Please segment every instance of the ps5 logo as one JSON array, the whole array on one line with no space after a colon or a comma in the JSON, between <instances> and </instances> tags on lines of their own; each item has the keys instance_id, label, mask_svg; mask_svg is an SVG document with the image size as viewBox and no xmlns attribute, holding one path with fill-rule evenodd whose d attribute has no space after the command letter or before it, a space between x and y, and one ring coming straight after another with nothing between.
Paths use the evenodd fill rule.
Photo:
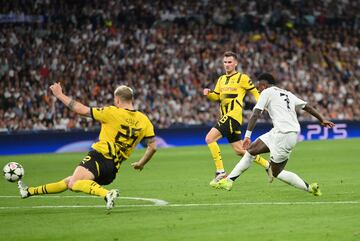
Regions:
<instances>
[{"instance_id":1,"label":"ps5 logo","mask_svg":"<svg viewBox=\"0 0 360 241\"><path fill-rule=\"evenodd\" d=\"M332 139L344 139L348 137L347 127L347 123L338 123L331 129L329 129L322 126L318 124L310 124L306 126L306 138L307 140L318 139L322 140L323 139L328 139L332 137Z\"/></svg>"}]
</instances>

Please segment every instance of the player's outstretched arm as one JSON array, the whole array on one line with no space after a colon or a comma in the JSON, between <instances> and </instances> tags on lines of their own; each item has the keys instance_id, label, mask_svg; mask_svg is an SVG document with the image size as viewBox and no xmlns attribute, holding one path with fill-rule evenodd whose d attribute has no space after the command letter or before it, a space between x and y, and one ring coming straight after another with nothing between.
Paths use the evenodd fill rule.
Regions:
<instances>
[{"instance_id":1,"label":"player's outstretched arm","mask_svg":"<svg viewBox=\"0 0 360 241\"><path fill-rule=\"evenodd\" d=\"M90 108L78 102L67 96L62 92L62 88L60 84L61 83L54 83L54 84L50 86L50 88L54 96L58 99L71 110L83 116L91 117Z\"/></svg>"},{"instance_id":2,"label":"player's outstretched arm","mask_svg":"<svg viewBox=\"0 0 360 241\"><path fill-rule=\"evenodd\" d=\"M252 131L254 128L258 119L260 116L262 112L262 110L258 109L254 109L254 110L251 117L250 118L250 119L247 126L247 131Z\"/></svg>"},{"instance_id":3,"label":"player's outstretched arm","mask_svg":"<svg viewBox=\"0 0 360 241\"><path fill-rule=\"evenodd\" d=\"M243 146L244 149L248 149L251 143L250 137L253 130L256 124L256 123L262 112L262 110L258 109L255 108L251 117L248 123L247 128L245 135Z\"/></svg>"},{"instance_id":4,"label":"player's outstretched arm","mask_svg":"<svg viewBox=\"0 0 360 241\"><path fill-rule=\"evenodd\" d=\"M307 104L303 109L304 110L309 113L313 116L318 119L321 125L328 128L331 128L335 126L336 125L332 122L323 118L323 117L316 109L311 106Z\"/></svg>"},{"instance_id":5,"label":"player's outstretched arm","mask_svg":"<svg viewBox=\"0 0 360 241\"><path fill-rule=\"evenodd\" d=\"M215 102L220 100L220 98L219 93L217 93L208 88L204 88L206 89L203 89L203 94L205 97L206 95L208 99Z\"/></svg>"},{"instance_id":6,"label":"player's outstretched arm","mask_svg":"<svg viewBox=\"0 0 360 241\"><path fill-rule=\"evenodd\" d=\"M143 156L139 161L130 164L134 167L133 168L141 171L144 167L147 162L150 161L150 160L156 151L157 149L156 140L155 142L155 137L151 137L153 138L144 139L147 144L147 148Z\"/></svg>"}]
</instances>

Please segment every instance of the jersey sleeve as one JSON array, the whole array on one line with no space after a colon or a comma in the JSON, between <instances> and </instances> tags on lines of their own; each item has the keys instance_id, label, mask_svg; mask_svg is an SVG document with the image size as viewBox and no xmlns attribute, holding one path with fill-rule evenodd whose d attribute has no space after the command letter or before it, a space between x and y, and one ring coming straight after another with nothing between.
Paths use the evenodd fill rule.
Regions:
<instances>
[{"instance_id":1,"label":"jersey sleeve","mask_svg":"<svg viewBox=\"0 0 360 241\"><path fill-rule=\"evenodd\" d=\"M254 97L257 102L259 100L259 96L260 96L259 92L255 87L250 90L248 90Z\"/></svg>"},{"instance_id":2,"label":"jersey sleeve","mask_svg":"<svg viewBox=\"0 0 360 241\"><path fill-rule=\"evenodd\" d=\"M259 93L249 76L245 74L244 73L241 77L241 83L240 81L242 88L243 88L248 92L250 92L254 97L257 102L259 98Z\"/></svg>"},{"instance_id":3,"label":"jersey sleeve","mask_svg":"<svg viewBox=\"0 0 360 241\"><path fill-rule=\"evenodd\" d=\"M268 106L269 98L269 93L270 95L269 89L264 89L266 90L263 90L259 97L258 101L254 108L254 109L258 109L263 110Z\"/></svg>"},{"instance_id":4,"label":"jersey sleeve","mask_svg":"<svg viewBox=\"0 0 360 241\"><path fill-rule=\"evenodd\" d=\"M111 115L113 107L111 106L107 106L109 107L104 107L98 108L100 107L93 108L95 107L90 108L91 116L94 120L99 121L104 123L108 122L111 118L112 114Z\"/></svg>"},{"instance_id":5,"label":"jersey sleeve","mask_svg":"<svg viewBox=\"0 0 360 241\"><path fill-rule=\"evenodd\" d=\"M293 101L296 109L302 109L306 106L307 102L301 99L294 95L295 94L290 93L291 97L291 98Z\"/></svg>"},{"instance_id":6,"label":"jersey sleeve","mask_svg":"<svg viewBox=\"0 0 360 241\"><path fill-rule=\"evenodd\" d=\"M214 101L219 101L220 99L220 83L222 76L220 76L213 91L209 93L207 97L208 97L209 100Z\"/></svg>"},{"instance_id":7,"label":"jersey sleeve","mask_svg":"<svg viewBox=\"0 0 360 241\"><path fill-rule=\"evenodd\" d=\"M147 123L145 131L144 138L150 138L155 136L154 127L150 120L147 117Z\"/></svg>"},{"instance_id":8,"label":"jersey sleeve","mask_svg":"<svg viewBox=\"0 0 360 241\"><path fill-rule=\"evenodd\" d=\"M252 89L256 89L255 86L248 75L244 74L242 74L240 82L242 87L248 91L251 91Z\"/></svg>"}]
</instances>

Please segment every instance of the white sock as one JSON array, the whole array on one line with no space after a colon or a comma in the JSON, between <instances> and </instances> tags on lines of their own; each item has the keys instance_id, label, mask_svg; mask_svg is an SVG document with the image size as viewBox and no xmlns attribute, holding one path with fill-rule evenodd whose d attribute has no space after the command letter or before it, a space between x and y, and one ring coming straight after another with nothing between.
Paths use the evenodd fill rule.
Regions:
<instances>
[{"instance_id":1,"label":"white sock","mask_svg":"<svg viewBox=\"0 0 360 241\"><path fill-rule=\"evenodd\" d=\"M308 191L308 186L305 181L301 179L298 175L294 173L289 171L283 170L278 174L277 178L284 182L289 184L295 187L303 190Z\"/></svg>"},{"instance_id":2,"label":"white sock","mask_svg":"<svg viewBox=\"0 0 360 241\"><path fill-rule=\"evenodd\" d=\"M240 174L247 170L248 169L255 158L255 156L252 156L247 150L242 158L234 168L228 176L227 178L233 181L240 176Z\"/></svg>"}]
</instances>

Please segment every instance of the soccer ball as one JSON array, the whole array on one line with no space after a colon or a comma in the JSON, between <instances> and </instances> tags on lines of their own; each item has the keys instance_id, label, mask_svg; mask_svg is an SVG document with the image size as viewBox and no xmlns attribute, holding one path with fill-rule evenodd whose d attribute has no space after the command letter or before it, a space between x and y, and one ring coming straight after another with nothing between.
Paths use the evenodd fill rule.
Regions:
<instances>
[{"instance_id":1,"label":"soccer ball","mask_svg":"<svg viewBox=\"0 0 360 241\"><path fill-rule=\"evenodd\" d=\"M5 179L9 181L10 182L15 182L21 179L24 175L24 170L22 166L18 163L14 162L10 162L4 166L3 171Z\"/></svg>"}]
</instances>

